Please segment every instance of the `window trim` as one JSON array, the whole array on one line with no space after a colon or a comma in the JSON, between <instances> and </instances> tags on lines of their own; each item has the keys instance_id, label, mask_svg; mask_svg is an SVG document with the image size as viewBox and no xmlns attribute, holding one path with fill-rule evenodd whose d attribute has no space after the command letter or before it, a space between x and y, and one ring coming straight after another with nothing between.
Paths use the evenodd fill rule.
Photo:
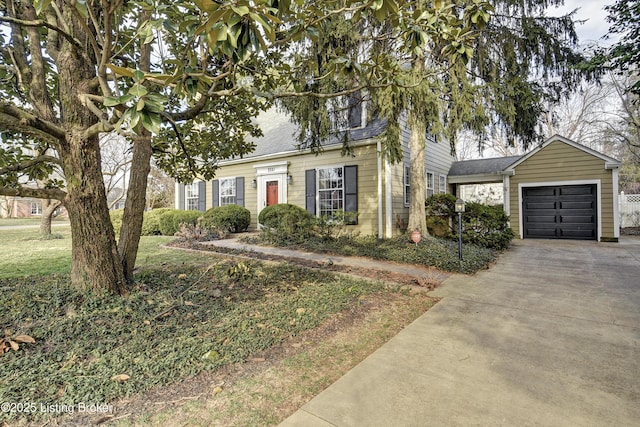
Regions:
<instances>
[{"instance_id":1,"label":"window trim","mask_svg":"<svg viewBox=\"0 0 640 427\"><path fill-rule=\"evenodd\" d=\"M429 197L435 194L434 188L435 174L432 172L426 172L426 196ZM431 177L431 184L430 182L429 177ZM429 194L429 191L431 191L431 194Z\"/></svg>"},{"instance_id":2,"label":"window trim","mask_svg":"<svg viewBox=\"0 0 640 427\"><path fill-rule=\"evenodd\" d=\"M439 194L446 194L447 192L447 184L446 175L442 174L439 174Z\"/></svg>"},{"instance_id":3,"label":"window trim","mask_svg":"<svg viewBox=\"0 0 640 427\"><path fill-rule=\"evenodd\" d=\"M30 215L33 216L41 216L42 214L42 203L37 201L31 201L30 204ZM34 209L35 207L35 211L34 213Z\"/></svg>"},{"instance_id":4,"label":"window trim","mask_svg":"<svg viewBox=\"0 0 640 427\"><path fill-rule=\"evenodd\" d=\"M237 177L224 177L222 178L218 178L219 183L218 194L218 206L223 206L228 205L237 204ZM232 181L233 194L223 194L223 181ZM223 197L232 198L232 202L227 202L223 203Z\"/></svg>"},{"instance_id":5,"label":"window trim","mask_svg":"<svg viewBox=\"0 0 640 427\"><path fill-rule=\"evenodd\" d=\"M322 170L336 169L340 169L342 171L340 179L341 179L341 185L340 189L342 193L340 202L341 206L339 209L334 210L332 209L331 213L340 210L345 211L345 199L346 193L345 180L345 165L339 165L335 166L316 167L316 201L317 205L316 214L317 217L323 217L321 200L320 196L321 192L335 191L337 189L320 189L320 175Z\"/></svg>"},{"instance_id":6,"label":"window trim","mask_svg":"<svg viewBox=\"0 0 640 427\"><path fill-rule=\"evenodd\" d=\"M198 210L199 204L199 182L194 182L190 184L185 184L185 210ZM195 203L195 205L192 204Z\"/></svg>"},{"instance_id":7,"label":"window trim","mask_svg":"<svg viewBox=\"0 0 640 427\"><path fill-rule=\"evenodd\" d=\"M410 166L406 164L404 166L403 182L404 186L404 203L405 207L411 206L410 205Z\"/></svg>"}]
</instances>

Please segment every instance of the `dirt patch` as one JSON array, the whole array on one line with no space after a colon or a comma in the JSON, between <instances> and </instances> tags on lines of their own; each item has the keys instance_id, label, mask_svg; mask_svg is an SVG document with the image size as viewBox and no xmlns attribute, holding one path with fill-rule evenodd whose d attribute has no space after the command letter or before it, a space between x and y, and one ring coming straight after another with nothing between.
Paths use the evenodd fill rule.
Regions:
<instances>
[{"instance_id":1,"label":"dirt patch","mask_svg":"<svg viewBox=\"0 0 640 427\"><path fill-rule=\"evenodd\" d=\"M640 236L640 227L623 227L625 228L621 228L621 235L634 236Z\"/></svg>"}]
</instances>

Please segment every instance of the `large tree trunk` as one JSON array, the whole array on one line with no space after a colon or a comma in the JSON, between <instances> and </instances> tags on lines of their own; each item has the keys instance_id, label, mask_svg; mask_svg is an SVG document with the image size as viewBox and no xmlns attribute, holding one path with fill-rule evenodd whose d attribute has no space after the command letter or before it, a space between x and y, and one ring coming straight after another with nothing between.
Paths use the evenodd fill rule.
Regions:
<instances>
[{"instance_id":1,"label":"large tree trunk","mask_svg":"<svg viewBox=\"0 0 640 427\"><path fill-rule=\"evenodd\" d=\"M66 183L67 194L64 203L69 215L72 235L72 271L71 276L73 285L98 291L109 291L114 294L122 294L126 292L126 281L118 253L114 230L110 219L101 165L101 155L98 134L86 132L98 122L98 118L81 102L83 94L91 94L96 92L96 87L92 83L95 77L95 67L88 58L81 56L70 43L65 43L58 54L57 63L59 70L58 81L62 124L66 131L65 139L61 142L59 151ZM69 20L72 26L81 26L74 15L70 14ZM85 35L84 31L77 31L79 35Z\"/></svg>"},{"instance_id":2,"label":"large tree trunk","mask_svg":"<svg viewBox=\"0 0 640 427\"><path fill-rule=\"evenodd\" d=\"M428 235L426 224L426 211L425 207L426 191L426 142L425 138L426 124L423 118L411 114L410 121L411 127L411 131L409 143L410 157L410 199L408 232L417 231L424 235Z\"/></svg>"},{"instance_id":3,"label":"large tree trunk","mask_svg":"<svg viewBox=\"0 0 640 427\"><path fill-rule=\"evenodd\" d=\"M118 247L125 277L128 281L132 281L142 228L144 210L146 205L146 192L152 154L151 135L146 129L141 129L139 139L134 142L129 183ZM140 60L139 69L146 72L150 72L151 62L151 45L143 42L140 47ZM150 10L144 10L141 15L140 23L141 25L151 18Z\"/></svg>"},{"instance_id":4,"label":"large tree trunk","mask_svg":"<svg viewBox=\"0 0 640 427\"><path fill-rule=\"evenodd\" d=\"M118 246L121 262L123 266L125 276L128 281L132 281L142 227L143 215L146 204L146 192L148 176L150 171L150 162L152 154L152 150L149 133L145 132L147 136L144 140L140 140L135 143L133 151L129 184L128 188Z\"/></svg>"},{"instance_id":5,"label":"large tree trunk","mask_svg":"<svg viewBox=\"0 0 640 427\"><path fill-rule=\"evenodd\" d=\"M65 206L68 212L72 230L72 283L77 286L98 291L107 290L115 294L122 294L126 292L124 272L118 254L114 230L110 219L103 179L100 167L100 153L98 136L85 140L75 136L70 139L70 152L63 156L68 195L65 201Z\"/></svg>"},{"instance_id":6,"label":"large tree trunk","mask_svg":"<svg viewBox=\"0 0 640 427\"><path fill-rule=\"evenodd\" d=\"M52 218L55 211L61 204L59 200L44 199L42 203L43 207L39 230L41 235L47 236L52 234Z\"/></svg>"}]
</instances>

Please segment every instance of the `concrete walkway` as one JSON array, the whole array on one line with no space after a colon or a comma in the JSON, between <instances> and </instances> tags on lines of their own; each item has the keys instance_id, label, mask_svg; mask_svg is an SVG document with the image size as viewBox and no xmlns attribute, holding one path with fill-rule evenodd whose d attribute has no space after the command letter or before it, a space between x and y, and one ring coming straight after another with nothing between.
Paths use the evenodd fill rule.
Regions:
<instances>
[{"instance_id":1,"label":"concrete walkway","mask_svg":"<svg viewBox=\"0 0 640 427\"><path fill-rule=\"evenodd\" d=\"M517 241L491 269L472 276L454 275L432 294L444 299L280 425L287 426L505 426L640 426L640 240L623 240L620 244L534 240Z\"/></svg>"}]
</instances>

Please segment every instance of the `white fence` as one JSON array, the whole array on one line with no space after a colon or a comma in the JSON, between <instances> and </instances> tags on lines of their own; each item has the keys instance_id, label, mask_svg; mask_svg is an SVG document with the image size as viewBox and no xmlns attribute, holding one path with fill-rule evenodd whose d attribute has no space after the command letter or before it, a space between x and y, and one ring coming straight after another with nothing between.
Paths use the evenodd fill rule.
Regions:
<instances>
[{"instance_id":1,"label":"white fence","mask_svg":"<svg viewBox=\"0 0 640 427\"><path fill-rule=\"evenodd\" d=\"M619 202L620 221L621 227L635 227L640 226L640 194L628 194L620 193Z\"/></svg>"}]
</instances>

